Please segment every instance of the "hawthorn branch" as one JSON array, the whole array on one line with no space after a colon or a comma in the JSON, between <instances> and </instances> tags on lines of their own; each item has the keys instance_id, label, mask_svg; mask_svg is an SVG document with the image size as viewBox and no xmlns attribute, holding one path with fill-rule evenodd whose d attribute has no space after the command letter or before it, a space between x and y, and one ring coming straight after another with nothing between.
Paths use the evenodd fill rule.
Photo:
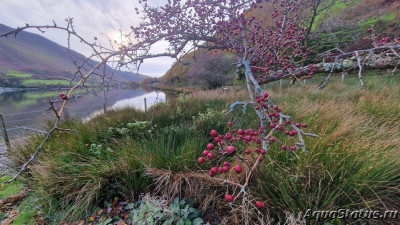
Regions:
<instances>
[{"instance_id":1,"label":"hawthorn branch","mask_svg":"<svg viewBox=\"0 0 400 225\"><path fill-rule=\"evenodd\" d=\"M359 71L358 75L360 80L361 85L364 86L365 86L365 84L362 77L362 72L363 66L362 66L360 57L358 51L355 51L356 56L357 60L358 68L359 66Z\"/></svg>"},{"instance_id":2,"label":"hawthorn branch","mask_svg":"<svg viewBox=\"0 0 400 225\"><path fill-rule=\"evenodd\" d=\"M285 74L282 76L278 75L283 71L277 71L261 78L256 78L260 85L265 84L276 81L290 78L294 76L301 76L302 73L306 72L311 71L310 66L315 68L314 74L323 73L338 72L342 72L354 67L359 67L358 60L355 61L351 59L354 55L363 53L372 55L373 54L377 55L371 59L377 58L377 56L381 56L381 59L373 60L368 61L360 59L360 64L363 64L362 68L377 69L391 69L395 68L398 64L398 60L395 58L400 59L396 54L395 57L385 56L386 53L393 50L400 49L400 45L392 45L388 46L380 46L369 49L346 52L341 51L339 55L334 57L342 61L341 66L332 66L336 63L326 63L328 62L313 64L309 65L295 69L292 74ZM337 51L339 49L333 49ZM332 72L332 67L334 69ZM333 50L327 51L329 52Z\"/></svg>"},{"instance_id":3,"label":"hawthorn branch","mask_svg":"<svg viewBox=\"0 0 400 225\"><path fill-rule=\"evenodd\" d=\"M335 57L335 61L328 75L324 81L318 88L319 89L321 89L325 87L330 78L332 73L334 70L337 63L338 59L339 58Z\"/></svg>"}]
</instances>

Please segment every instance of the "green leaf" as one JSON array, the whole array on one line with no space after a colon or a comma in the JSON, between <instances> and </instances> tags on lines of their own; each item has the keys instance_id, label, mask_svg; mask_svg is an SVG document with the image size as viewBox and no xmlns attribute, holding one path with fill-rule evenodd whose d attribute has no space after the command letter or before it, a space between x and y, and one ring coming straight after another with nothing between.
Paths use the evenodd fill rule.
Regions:
<instances>
[{"instance_id":1,"label":"green leaf","mask_svg":"<svg viewBox=\"0 0 400 225\"><path fill-rule=\"evenodd\" d=\"M147 220L148 223L150 224L154 224L154 219L151 215Z\"/></svg>"},{"instance_id":2,"label":"green leaf","mask_svg":"<svg viewBox=\"0 0 400 225\"><path fill-rule=\"evenodd\" d=\"M184 219L188 218L189 212L190 211L186 208L181 210L181 215Z\"/></svg>"},{"instance_id":3,"label":"green leaf","mask_svg":"<svg viewBox=\"0 0 400 225\"><path fill-rule=\"evenodd\" d=\"M185 219L184 221L184 225L192 225L192 223L190 219Z\"/></svg>"},{"instance_id":4,"label":"green leaf","mask_svg":"<svg viewBox=\"0 0 400 225\"><path fill-rule=\"evenodd\" d=\"M136 204L134 203L130 203L125 206L125 210L130 210L135 208L136 206Z\"/></svg>"},{"instance_id":5,"label":"green leaf","mask_svg":"<svg viewBox=\"0 0 400 225\"><path fill-rule=\"evenodd\" d=\"M193 225L199 225L204 224L204 220L201 218L197 218L193 220Z\"/></svg>"},{"instance_id":6,"label":"green leaf","mask_svg":"<svg viewBox=\"0 0 400 225\"><path fill-rule=\"evenodd\" d=\"M110 218L108 219L104 221L103 220L103 224L107 225L108 224L112 222L112 218Z\"/></svg>"},{"instance_id":7,"label":"green leaf","mask_svg":"<svg viewBox=\"0 0 400 225\"><path fill-rule=\"evenodd\" d=\"M162 221L164 221L168 219L169 217L169 215L167 214L163 214L160 218L159 220Z\"/></svg>"},{"instance_id":8,"label":"green leaf","mask_svg":"<svg viewBox=\"0 0 400 225\"><path fill-rule=\"evenodd\" d=\"M172 225L172 223L174 220L174 218L172 217L170 218L163 223L163 225Z\"/></svg>"},{"instance_id":9,"label":"green leaf","mask_svg":"<svg viewBox=\"0 0 400 225\"><path fill-rule=\"evenodd\" d=\"M179 197L176 197L174 200L173 205L179 205Z\"/></svg>"}]
</instances>

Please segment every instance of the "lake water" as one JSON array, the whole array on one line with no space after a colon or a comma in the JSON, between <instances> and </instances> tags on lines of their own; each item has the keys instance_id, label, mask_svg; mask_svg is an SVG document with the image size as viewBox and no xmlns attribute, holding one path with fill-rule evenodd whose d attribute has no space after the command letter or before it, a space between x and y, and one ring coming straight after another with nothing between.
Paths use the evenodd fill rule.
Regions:
<instances>
[{"instance_id":1,"label":"lake water","mask_svg":"<svg viewBox=\"0 0 400 225\"><path fill-rule=\"evenodd\" d=\"M32 131L17 128L21 126L38 129L42 128L45 120L52 119L54 113L47 111L49 107L48 99L58 99L58 94L66 90L30 90L28 91L16 91L0 93L0 111L3 115L9 135L11 139L34 132ZM109 90L107 104L107 109L115 109L125 107L133 107L144 110L144 98L146 98L148 107L158 102L165 101L166 97L165 93L161 92L159 93L151 89L146 89L141 88L137 89L113 89ZM103 104L104 100L102 90L90 90L90 92L86 91L79 91L79 98L69 100L66 113L70 118L78 118L86 120L92 116L103 112ZM0 130L2 131L1 125Z\"/></svg>"}]
</instances>

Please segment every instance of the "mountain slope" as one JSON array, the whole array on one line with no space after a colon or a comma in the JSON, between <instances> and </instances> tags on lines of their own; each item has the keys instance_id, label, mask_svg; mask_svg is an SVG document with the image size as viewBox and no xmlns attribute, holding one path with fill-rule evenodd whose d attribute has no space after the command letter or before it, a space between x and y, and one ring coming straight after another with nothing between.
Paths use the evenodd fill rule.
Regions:
<instances>
[{"instance_id":1,"label":"mountain slope","mask_svg":"<svg viewBox=\"0 0 400 225\"><path fill-rule=\"evenodd\" d=\"M72 73L76 71L69 54L68 49L49 40L39 35L22 31L16 37L12 36L0 39L0 66L7 69L16 70L33 74L35 79L71 79ZM114 79L120 81L140 81L148 77L148 76L122 71L116 71L114 75ZM70 53L73 58L85 59L85 57L77 52L71 50ZM4 33L13 29L0 23L0 33ZM97 64L92 59L89 63L92 65Z\"/></svg>"}]
</instances>

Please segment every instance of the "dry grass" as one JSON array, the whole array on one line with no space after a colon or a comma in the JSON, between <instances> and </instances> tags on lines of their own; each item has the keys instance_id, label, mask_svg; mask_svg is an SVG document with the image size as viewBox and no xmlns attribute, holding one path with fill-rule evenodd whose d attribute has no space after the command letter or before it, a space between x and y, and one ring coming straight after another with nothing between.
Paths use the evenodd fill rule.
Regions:
<instances>
[{"instance_id":1,"label":"dry grass","mask_svg":"<svg viewBox=\"0 0 400 225\"><path fill-rule=\"evenodd\" d=\"M223 199L223 192L225 185L218 181L212 178L205 173L193 172L188 172L174 173L168 170L164 170L153 168L146 168L146 175L154 178L154 194L161 194L168 197L172 201L175 197L186 198L194 198L196 202L200 204L200 208L204 211L208 209L215 210L216 203L217 203L216 199Z\"/></svg>"},{"instance_id":2,"label":"dry grass","mask_svg":"<svg viewBox=\"0 0 400 225\"><path fill-rule=\"evenodd\" d=\"M249 96L247 90L241 87L230 86L225 88L228 88L226 89L221 88L214 90L199 90L192 92L191 96L194 98L207 99L222 99L228 102L243 101L247 101L249 100Z\"/></svg>"}]
</instances>

